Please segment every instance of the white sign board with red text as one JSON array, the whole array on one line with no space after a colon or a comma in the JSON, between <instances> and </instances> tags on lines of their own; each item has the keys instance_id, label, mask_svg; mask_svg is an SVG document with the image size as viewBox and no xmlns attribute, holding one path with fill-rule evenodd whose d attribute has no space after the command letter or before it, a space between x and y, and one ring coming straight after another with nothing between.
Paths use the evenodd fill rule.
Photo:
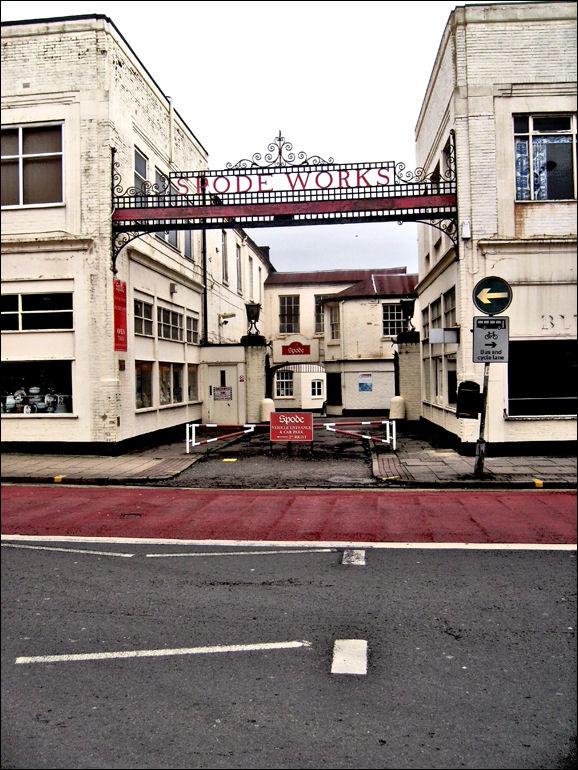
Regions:
<instances>
[{"instance_id":1,"label":"white sign board with red text","mask_svg":"<svg viewBox=\"0 0 578 770\"><path fill-rule=\"evenodd\" d=\"M300 412L292 413L284 413L272 412L270 416L270 441L293 442L313 442L313 414Z\"/></svg>"}]
</instances>

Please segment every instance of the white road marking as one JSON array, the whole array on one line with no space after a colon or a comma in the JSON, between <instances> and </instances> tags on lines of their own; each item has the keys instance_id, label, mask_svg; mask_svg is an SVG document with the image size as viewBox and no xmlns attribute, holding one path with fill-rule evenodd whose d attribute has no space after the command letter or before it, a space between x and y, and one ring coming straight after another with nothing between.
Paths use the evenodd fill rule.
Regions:
<instances>
[{"instance_id":1,"label":"white road marking","mask_svg":"<svg viewBox=\"0 0 578 770\"><path fill-rule=\"evenodd\" d=\"M241 555L261 555L284 554L319 553L333 552L337 549L327 548L312 548L310 549L302 549L270 550L248 551L207 552L176 553L160 554L153 553L144 555L148 558L192 557L203 557Z\"/></svg>"},{"instance_id":2,"label":"white road marking","mask_svg":"<svg viewBox=\"0 0 578 770\"><path fill-rule=\"evenodd\" d=\"M320 541L281 541L244 540L144 538L129 538L89 536L35 535L1 534L1 541L69 542L93 542L119 544L176 545L251 547L261 548L265 545L272 547L330 548L339 549L347 548L378 549L439 550L455 549L460 550L498 550L577 551L577 544L491 543L449 542L440 543L400 542L382 542Z\"/></svg>"},{"instance_id":3,"label":"white road marking","mask_svg":"<svg viewBox=\"0 0 578 770\"><path fill-rule=\"evenodd\" d=\"M357 549L344 549L341 563L345 565L355 565L364 566L366 565L365 554L365 550Z\"/></svg>"},{"instance_id":4,"label":"white road marking","mask_svg":"<svg viewBox=\"0 0 578 770\"><path fill-rule=\"evenodd\" d=\"M188 655L269 650L282 649L291 649L305 647L311 647L311 643L307 641L292 641L288 642L265 643L238 645L228 645L184 648L149 650L141 650L95 653L90 653L19 657L15 659L15 664L73 662L78 661L103 660L125 658L175 656L176 655Z\"/></svg>"},{"instance_id":5,"label":"white road marking","mask_svg":"<svg viewBox=\"0 0 578 770\"><path fill-rule=\"evenodd\" d=\"M2 543L2 547L7 547L23 549L29 549L64 552L71 553L77 553L94 555L107 556L130 558L135 555L131 553L125 553L107 552L91 550L86 550L66 548L62 548L45 546L23 545L4 543Z\"/></svg>"},{"instance_id":6,"label":"white road marking","mask_svg":"<svg viewBox=\"0 0 578 770\"><path fill-rule=\"evenodd\" d=\"M331 674L363 675L367 674L367 641L359 639L339 639L335 640L331 670Z\"/></svg>"}]
</instances>

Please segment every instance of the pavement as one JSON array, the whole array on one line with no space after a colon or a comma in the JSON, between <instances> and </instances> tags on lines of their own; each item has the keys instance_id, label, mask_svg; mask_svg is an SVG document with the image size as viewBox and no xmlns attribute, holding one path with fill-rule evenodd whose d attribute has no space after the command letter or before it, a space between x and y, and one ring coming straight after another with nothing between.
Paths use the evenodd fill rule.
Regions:
<instances>
[{"instance_id":1,"label":"pavement","mask_svg":"<svg viewBox=\"0 0 578 770\"><path fill-rule=\"evenodd\" d=\"M360 483L358 474L352 473L350 484L341 474L338 487L350 486L437 489L452 488L526 488L577 489L577 462L575 456L484 456L483 473L475 474L475 458L461 455L453 449L437 447L421 436L405 433L398 429L396 448L353 436L346 439L357 448L349 464L369 463L368 479ZM243 446L244 454L251 453L250 438L244 435L192 447L187 454L184 434L182 441L141 449L113 457L108 456L25 453L2 453L1 478L3 483L142 485L153 484L179 486L179 476L183 479L182 486L210 487L216 483L213 476L204 484L203 463L193 468L201 460L214 459L222 463L235 461L225 455ZM315 450L310 453L300 451L291 453L291 463L299 462L299 482L294 486L309 488L331 488L334 475L332 454L325 451L322 457L315 457ZM253 464L247 464L243 467L255 467L252 478L243 477L243 487L276 488L275 476L264 475L256 452ZM278 457L278 478L282 477L287 450L285 445L269 453L268 463L275 462L271 457ZM368 428L346 427L348 431L357 432ZM339 455L339 439L333 434L333 438ZM327 447L327 431L320 431L325 442ZM268 438L261 431L261 445ZM375 435L382 435L376 429L371 429ZM317 446L317 433L313 446Z\"/></svg>"}]
</instances>

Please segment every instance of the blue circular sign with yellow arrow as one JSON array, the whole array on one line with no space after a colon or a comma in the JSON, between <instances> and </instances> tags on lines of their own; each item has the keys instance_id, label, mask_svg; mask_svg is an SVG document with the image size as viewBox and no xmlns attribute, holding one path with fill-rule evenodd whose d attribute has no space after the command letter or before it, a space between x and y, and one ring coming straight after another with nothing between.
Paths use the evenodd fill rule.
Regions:
<instances>
[{"instance_id":1,"label":"blue circular sign with yellow arrow","mask_svg":"<svg viewBox=\"0 0 578 770\"><path fill-rule=\"evenodd\" d=\"M503 279L496 276L488 276L477 283L473 291L473 301L477 309L482 312L489 315L494 315L503 312L510 304L512 300L512 287Z\"/></svg>"}]
</instances>

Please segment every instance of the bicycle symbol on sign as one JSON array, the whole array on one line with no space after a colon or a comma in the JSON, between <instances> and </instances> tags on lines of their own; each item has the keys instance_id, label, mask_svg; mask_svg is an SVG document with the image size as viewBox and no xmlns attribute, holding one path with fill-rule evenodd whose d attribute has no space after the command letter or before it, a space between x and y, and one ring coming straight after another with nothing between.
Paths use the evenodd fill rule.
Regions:
<instances>
[{"instance_id":1,"label":"bicycle symbol on sign","mask_svg":"<svg viewBox=\"0 0 578 770\"><path fill-rule=\"evenodd\" d=\"M485 336L485 339L491 339L495 340L498 339L498 334L490 331L491 332L487 332Z\"/></svg>"}]
</instances>

